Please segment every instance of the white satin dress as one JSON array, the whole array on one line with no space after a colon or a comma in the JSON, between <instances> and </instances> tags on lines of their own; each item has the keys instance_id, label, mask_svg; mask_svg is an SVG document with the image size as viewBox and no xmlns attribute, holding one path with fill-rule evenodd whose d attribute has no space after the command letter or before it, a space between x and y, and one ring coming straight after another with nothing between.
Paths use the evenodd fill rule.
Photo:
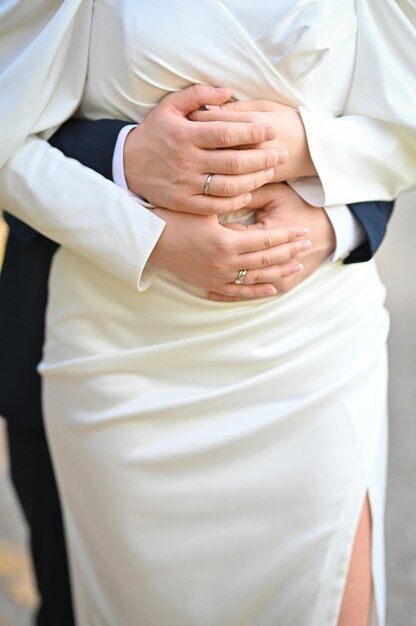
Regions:
<instances>
[{"instance_id":1,"label":"white satin dress","mask_svg":"<svg viewBox=\"0 0 416 626\"><path fill-rule=\"evenodd\" d=\"M383 307L384 293L373 262L349 266L329 262L287 296L226 304L207 300L204 292L160 271L145 291L138 292L64 247L56 254L51 273L46 343L42 368L47 426L63 500L78 621L83 626L336 626L356 527L366 493L370 498L373 527L373 574L375 597L373 624L384 625L383 507L386 448L386 341L389 317ZM155 2L128 0L95 0L89 70L80 113L89 118L112 117L141 120L165 94L199 82L229 86L239 99L267 98L336 115L342 113L351 85L355 55L357 22L354 1L273 1L159 0ZM244 212L234 219L248 219Z\"/></svg>"}]
</instances>

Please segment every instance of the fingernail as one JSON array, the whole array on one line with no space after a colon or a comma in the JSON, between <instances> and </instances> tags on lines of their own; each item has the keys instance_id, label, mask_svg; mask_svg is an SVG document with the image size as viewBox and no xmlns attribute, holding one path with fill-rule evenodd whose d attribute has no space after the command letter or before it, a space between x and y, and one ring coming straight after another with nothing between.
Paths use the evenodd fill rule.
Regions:
<instances>
[{"instance_id":1,"label":"fingernail","mask_svg":"<svg viewBox=\"0 0 416 626\"><path fill-rule=\"evenodd\" d=\"M273 177L275 172L274 173L274 168L270 168L266 169L264 173L265 173L266 178L269 179Z\"/></svg>"},{"instance_id":2,"label":"fingernail","mask_svg":"<svg viewBox=\"0 0 416 626\"><path fill-rule=\"evenodd\" d=\"M250 203L252 199L252 197L250 193L246 193L248 194L244 194L243 198L242 196L242 201L244 204L244 206Z\"/></svg>"},{"instance_id":3,"label":"fingernail","mask_svg":"<svg viewBox=\"0 0 416 626\"><path fill-rule=\"evenodd\" d=\"M289 267L292 273L297 273L303 270L304 268L305 267L301 264L299 263L295 263Z\"/></svg>"},{"instance_id":4,"label":"fingernail","mask_svg":"<svg viewBox=\"0 0 416 626\"><path fill-rule=\"evenodd\" d=\"M301 250L305 250L311 247L312 246L312 242L309 240L304 240L300 242L300 248Z\"/></svg>"},{"instance_id":5,"label":"fingernail","mask_svg":"<svg viewBox=\"0 0 416 626\"><path fill-rule=\"evenodd\" d=\"M210 105L206 104L204 105L203 106L203 110L209 111L212 110L219 110L221 107L218 105Z\"/></svg>"},{"instance_id":6,"label":"fingernail","mask_svg":"<svg viewBox=\"0 0 416 626\"><path fill-rule=\"evenodd\" d=\"M304 227L305 228L297 228L295 232L296 232L296 236L299 237L304 235L308 233L308 228Z\"/></svg>"},{"instance_id":7,"label":"fingernail","mask_svg":"<svg viewBox=\"0 0 416 626\"><path fill-rule=\"evenodd\" d=\"M277 294L277 289L271 285L269 286L265 286L263 291L265 296L272 296Z\"/></svg>"},{"instance_id":8,"label":"fingernail","mask_svg":"<svg viewBox=\"0 0 416 626\"><path fill-rule=\"evenodd\" d=\"M282 164L283 164L287 162L289 157L289 154L287 150L285 149L281 149L278 151L279 163Z\"/></svg>"},{"instance_id":9,"label":"fingernail","mask_svg":"<svg viewBox=\"0 0 416 626\"><path fill-rule=\"evenodd\" d=\"M276 133L273 127L267 127L264 132L265 141L266 140L270 140L275 138L276 137Z\"/></svg>"}]
</instances>

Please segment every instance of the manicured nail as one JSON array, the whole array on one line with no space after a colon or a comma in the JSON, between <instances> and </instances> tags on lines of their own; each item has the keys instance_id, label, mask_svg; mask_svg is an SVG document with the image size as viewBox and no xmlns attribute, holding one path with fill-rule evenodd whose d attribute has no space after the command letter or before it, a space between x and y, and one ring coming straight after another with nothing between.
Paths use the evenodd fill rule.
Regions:
<instances>
[{"instance_id":1,"label":"manicured nail","mask_svg":"<svg viewBox=\"0 0 416 626\"><path fill-rule=\"evenodd\" d=\"M269 180L269 179L273 177L275 172L274 173L274 168L267 168L264 173L266 178Z\"/></svg>"},{"instance_id":2,"label":"manicured nail","mask_svg":"<svg viewBox=\"0 0 416 626\"><path fill-rule=\"evenodd\" d=\"M246 193L248 194L244 194L242 198L243 206L244 206L250 203L252 199L252 197L250 193Z\"/></svg>"},{"instance_id":3,"label":"manicured nail","mask_svg":"<svg viewBox=\"0 0 416 626\"><path fill-rule=\"evenodd\" d=\"M287 162L289 158L289 154L287 150L285 149L281 149L278 151L279 163L282 164L283 164Z\"/></svg>"},{"instance_id":4,"label":"manicured nail","mask_svg":"<svg viewBox=\"0 0 416 626\"><path fill-rule=\"evenodd\" d=\"M265 296L272 296L277 294L277 289L271 285L267 285L269 286L265 286L263 291Z\"/></svg>"},{"instance_id":5,"label":"manicured nail","mask_svg":"<svg viewBox=\"0 0 416 626\"><path fill-rule=\"evenodd\" d=\"M304 268L305 267L301 264L299 263L295 263L290 266L291 274L301 272Z\"/></svg>"},{"instance_id":6,"label":"manicured nail","mask_svg":"<svg viewBox=\"0 0 416 626\"><path fill-rule=\"evenodd\" d=\"M300 248L301 250L305 250L311 247L312 246L312 242L309 240L304 240L300 242Z\"/></svg>"},{"instance_id":7,"label":"manicured nail","mask_svg":"<svg viewBox=\"0 0 416 626\"><path fill-rule=\"evenodd\" d=\"M205 104L202 106L202 110L210 111L211 110L219 110L221 107L218 105L213 105Z\"/></svg>"},{"instance_id":8,"label":"manicured nail","mask_svg":"<svg viewBox=\"0 0 416 626\"><path fill-rule=\"evenodd\" d=\"M295 232L296 232L296 236L299 237L304 235L308 233L308 228L304 227L305 228L297 228Z\"/></svg>"}]
</instances>

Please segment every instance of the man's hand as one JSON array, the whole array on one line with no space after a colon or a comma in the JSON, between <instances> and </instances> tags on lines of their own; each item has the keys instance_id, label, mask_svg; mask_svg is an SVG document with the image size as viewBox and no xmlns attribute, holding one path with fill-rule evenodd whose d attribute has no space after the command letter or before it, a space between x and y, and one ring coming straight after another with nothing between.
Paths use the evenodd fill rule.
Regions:
<instances>
[{"instance_id":1,"label":"man's hand","mask_svg":"<svg viewBox=\"0 0 416 626\"><path fill-rule=\"evenodd\" d=\"M251 200L250 192L272 180L279 165L287 161L288 156L282 142L278 145L270 143L277 135L268 121L235 121L191 122L188 118L189 114L204 105L220 106L232 96L229 89L197 85L166 96L138 127L130 132L126 139L124 151L124 169L128 187L133 193L146 199L154 205L178 211L207 215L228 213L246 206ZM214 174L209 185L209 196L203 193L208 174ZM236 149L244 144L248 149ZM262 146L258 150L252 146Z\"/></svg>"},{"instance_id":2,"label":"man's hand","mask_svg":"<svg viewBox=\"0 0 416 626\"><path fill-rule=\"evenodd\" d=\"M324 209L311 206L286 184L270 184L253 193L252 208L258 209L257 214L258 223L248 227L249 230L257 228L260 224L263 228L270 229L281 228L288 225L306 225L313 246L307 248L298 255L296 260L302 263L304 270L299 273L284 277L276 281L270 281L276 289L278 295L288 293L323 264L334 251L336 244L335 232L329 219ZM263 269L247 273L243 284L249 285L252 281L257 283L267 280L268 276ZM209 295L212 300L231 301L245 299L243 294L229 298L212 290Z\"/></svg>"},{"instance_id":3,"label":"man's hand","mask_svg":"<svg viewBox=\"0 0 416 626\"><path fill-rule=\"evenodd\" d=\"M288 150L290 159L281 167L275 168L275 174L271 182L281 182L295 177L312 176L316 175L316 171L310 155L304 126L299 111L289 106L266 100L244 101L228 102L220 106L220 108L206 111L194 111L188 118L200 122L228 122L254 124L262 124L273 128L275 132L275 138L267 143L261 142L256 148L273 147L277 149L284 147Z\"/></svg>"},{"instance_id":4,"label":"man's hand","mask_svg":"<svg viewBox=\"0 0 416 626\"><path fill-rule=\"evenodd\" d=\"M293 227L269 228L260 223L257 228L238 230L225 227L219 224L216 216L201 216L161 209L155 209L155 213L166 221L166 226L158 242L149 258L149 264L159 268L164 268L186 281L214 292L219 296L240 299L255 298L275 295L277 291L273 283L280 284L281 279L302 271L302 265L294 259L311 244L305 238L308 230L300 226ZM246 269L250 284L235 285L235 281L241 269ZM259 272L258 268L262 268L263 278L258 285L255 279Z\"/></svg>"}]
</instances>

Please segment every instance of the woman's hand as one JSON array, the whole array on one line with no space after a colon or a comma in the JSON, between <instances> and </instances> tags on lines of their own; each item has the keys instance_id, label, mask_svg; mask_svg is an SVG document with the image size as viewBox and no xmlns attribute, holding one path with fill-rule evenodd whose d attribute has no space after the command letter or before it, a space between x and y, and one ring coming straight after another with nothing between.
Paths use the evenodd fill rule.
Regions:
<instances>
[{"instance_id":1,"label":"woman's hand","mask_svg":"<svg viewBox=\"0 0 416 626\"><path fill-rule=\"evenodd\" d=\"M124 150L124 171L129 190L155 205L178 211L207 215L228 213L246 206L251 200L250 192L271 181L279 167L288 158L287 151L271 142L277 135L267 122L214 121L209 124L192 122L187 118L191 112L206 104L218 106L230 99L231 91L225 88L216 88L205 85L196 85L166 96L138 127L127 135ZM214 175L209 184L208 194L204 194L204 186L210 173ZM244 144L247 149L236 149Z\"/></svg>"},{"instance_id":2,"label":"woman's hand","mask_svg":"<svg viewBox=\"0 0 416 626\"><path fill-rule=\"evenodd\" d=\"M257 219L258 223L248 227L250 229L256 228L260 225L266 229L272 229L281 228L290 224L307 226L309 236L313 245L301 252L295 259L303 264L303 272L283 277L276 281L270 281L276 289L278 296L287 293L312 274L328 259L335 249L336 243L335 233L331 223L324 209L311 206L286 184L270 184L253 193L251 207L257 209ZM243 283L248 285L252 281L258 283L267 279L267 274L262 269L256 272L248 273ZM243 299L245 296L228 298L221 294L210 291L209 297L214 300L231 301Z\"/></svg>"},{"instance_id":3,"label":"woman's hand","mask_svg":"<svg viewBox=\"0 0 416 626\"><path fill-rule=\"evenodd\" d=\"M162 209L155 209L155 213L166 221L166 226L148 261L152 266L166 269L186 281L214 292L218 295L238 299L256 298L275 295L277 291L273 283L279 284L283 278L302 271L302 265L294 258L311 245L306 239L307 230L299 225L295 227L288 226L273 228L261 223L255 228L227 228L219 224L217 216L200 216ZM241 269L248 269L244 284L238 285L235 282Z\"/></svg>"},{"instance_id":4,"label":"woman's hand","mask_svg":"<svg viewBox=\"0 0 416 626\"><path fill-rule=\"evenodd\" d=\"M304 126L299 111L289 106L266 100L257 101L244 101L228 102L217 108L205 111L195 111L189 115L189 119L199 122L228 122L254 124L262 124L273 128L275 132L275 138L267 143L261 142L256 146L252 145L252 149L256 148L286 148L289 153L289 160L283 165L275 169L275 174L271 182L281 182L295 177L312 176L316 175L316 171L310 155Z\"/></svg>"}]
</instances>

